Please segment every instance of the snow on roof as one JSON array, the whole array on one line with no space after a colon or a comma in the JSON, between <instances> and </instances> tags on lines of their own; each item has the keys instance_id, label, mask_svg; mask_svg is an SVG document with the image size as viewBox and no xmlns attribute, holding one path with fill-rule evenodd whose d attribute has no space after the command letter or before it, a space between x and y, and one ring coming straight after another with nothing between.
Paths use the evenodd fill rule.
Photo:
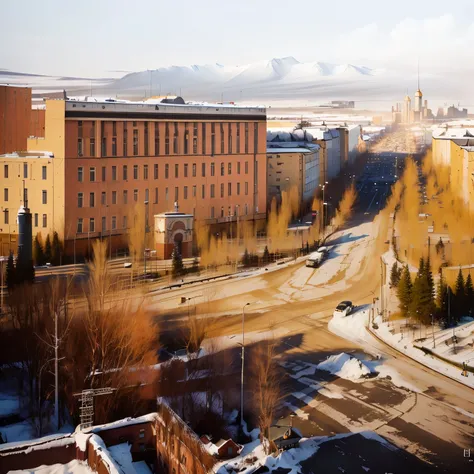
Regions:
<instances>
[{"instance_id":1,"label":"snow on roof","mask_svg":"<svg viewBox=\"0 0 474 474\"><path fill-rule=\"evenodd\" d=\"M33 473L38 474L56 474L60 473L69 474L92 474L93 472L85 461L79 461L75 459L65 464L44 465L33 468L29 468L24 470L10 471L19 474L29 474Z\"/></svg>"},{"instance_id":2,"label":"snow on roof","mask_svg":"<svg viewBox=\"0 0 474 474\"><path fill-rule=\"evenodd\" d=\"M74 443L74 439L71 433L61 435L55 434L36 439L2 444L0 447L0 456L6 456L12 454L17 454L20 452L26 454L30 453L34 451L69 445Z\"/></svg>"},{"instance_id":3,"label":"snow on roof","mask_svg":"<svg viewBox=\"0 0 474 474\"><path fill-rule=\"evenodd\" d=\"M117 445L111 446L107 449L115 462L121 469L124 473L129 474L139 473L142 474L151 472L146 463L142 461L141 463L134 463L131 454L131 445L128 443L123 443Z\"/></svg>"},{"instance_id":4,"label":"snow on roof","mask_svg":"<svg viewBox=\"0 0 474 474\"><path fill-rule=\"evenodd\" d=\"M474 138L474 128L469 128L461 127L463 128L453 127L448 127L446 128L438 128L433 131L433 138L438 139L457 139L470 138Z\"/></svg>"},{"instance_id":5,"label":"snow on roof","mask_svg":"<svg viewBox=\"0 0 474 474\"><path fill-rule=\"evenodd\" d=\"M104 442L100 436L93 434L90 439L90 443L94 448L108 468L109 474L126 474L126 471L123 471L121 467L115 460L107 448Z\"/></svg>"},{"instance_id":6,"label":"snow on roof","mask_svg":"<svg viewBox=\"0 0 474 474\"><path fill-rule=\"evenodd\" d=\"M19 151L21 152L14 152L1 155L0 154L0 158L19 158L23 159L28 158L54 158L54 156L53 152L47 151L29 151L25 152Z\"/></svg>"},{"instance_id":7,"label":"snow on roof","mask_svg":"<svg viewBox=\"0 0 474 474\"><path fill-rule=\"evenodd\" d=\"M469 152L474 152L474 146L464 146L462 147L461 148Z\"/></svg>"},{"instance_id":8,"label":"snow on roof","mask_svg":"<svg viewBox=\"0 0 474 474\"><path fill-rule=\"evenodd\" d=\"M317 151L319 149L313 149L306 146L291 147L277 146L267 146L267 154L272 154L276 153L280 154L289 153L305 153L303 154L313 153Z\"/></svg>"},{"instance_id":9,"label":"snow on roof","mask_svg":"<svg viewBox=\"0 0 474 474\"><path fill-rule=\"evenodd\" d=\"M98 433L101 431L118 428L119 427L130 426L132 425L156 421L158 414L156 413L149 413L149 414L134 418L130 417L120 420L106 424L93 426L93 427L86 429L85 433Z\"/></svg>"}]
</instances>

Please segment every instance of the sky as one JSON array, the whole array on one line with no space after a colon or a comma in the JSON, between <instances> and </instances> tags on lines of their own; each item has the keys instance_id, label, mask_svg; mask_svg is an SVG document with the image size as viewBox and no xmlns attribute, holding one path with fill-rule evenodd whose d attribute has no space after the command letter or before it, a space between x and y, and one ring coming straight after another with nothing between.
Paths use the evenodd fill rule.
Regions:
<instances>
[{"instance_id":1,"label":"sky","mask_svg":"<svg viewBox=\"0 0 474 474\"><path fill-rule=\"evenodd\" d=\"M461 69L473 61L470 55L474 38L474 0L398 0L391 2L376 0L339 0L331 2L312 0L297 3L286 0L181 0L177 1L145 0L84 0L75 3L62 0L0 0L0 14L4 44L0 49L0 68L18 72L85 77L118 77L128 72L178 65L219 63L229 65L240 65L262 60L292 56L301 61L324 61L338 63L350 63L374 67L416 70L418 59L423 73L428 74L457 67Z\"/></svg>"}]
</instances>

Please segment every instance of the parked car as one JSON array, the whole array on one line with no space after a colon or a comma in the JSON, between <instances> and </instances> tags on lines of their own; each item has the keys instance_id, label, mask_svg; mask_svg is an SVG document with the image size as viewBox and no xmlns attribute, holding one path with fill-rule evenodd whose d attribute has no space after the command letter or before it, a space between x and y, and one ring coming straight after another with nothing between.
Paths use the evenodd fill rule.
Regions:
<instances>
[{"instance_id":1,"label":"parked car","mask_svg":"<svg viewBox=\"0 0 474 474\"><path fill-rule=\"evenodd\" d=\"M328 253L328 248L326 247L321 247L315 252L311 253L306 261L306 267L308 267L317 268L324 260L327 257Z\"/></svg>"},{"instance_id":2,"label":"parked car","mask_svg":"<svg viewBox=\"0 0 474 474\"><path fill-rule=\"evenodd\" d=\"M334 312L335 315L343 316L347 316L348 315L353 311L354 307L351 301L342 301L336 308Z\"/></svg>"}]
</instances>

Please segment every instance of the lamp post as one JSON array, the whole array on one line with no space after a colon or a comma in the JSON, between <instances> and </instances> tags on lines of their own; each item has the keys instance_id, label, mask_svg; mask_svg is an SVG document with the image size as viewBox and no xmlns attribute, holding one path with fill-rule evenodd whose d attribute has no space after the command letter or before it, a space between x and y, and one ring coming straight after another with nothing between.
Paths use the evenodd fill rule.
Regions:
<instances>
[{"instance_id":1,"label":"lamp post","mask_svg":"<svg viewBox=\"0 0 474 474\"><path fill-rule=\"evenodd\" d=\"M145 209L144 229L144 275L146 275L146 237L148 229L148 201L144 201Z\"/></svg>"},{"instance_id":2,"label":"lamp post","mask_svg":"<svg viewBox=\"0 0 474 474\"><path fill-rule=\"evenodd\" d=\"M321 222L322 220L322 229L319 229L323 231L323 237L324 235L325 217L324 206L326 205L325 200L325 188L328 183L326 180L322 186L320 183L319 187L321 187L322 191L323 202Z\"/></svg>"},{"instance_id":3,"label":"lamp post","mask_svg":"<svg viewBox=\"0 0 474 474\"><path fill-rule=\"evenodd\" d=\"M241 357L241 426L243 426L243 410L244 390L244 355L245 351L244 336L245 309L251 303L247 302L242 308L242 334Z\"/></svg>"},{"instance_id":4,"label":"lamp post","mask_svg":"<svg viewBox=\"0 0 474 474\"><path fill-rule=\"evenodd\" d=\"M433 314L430 314L431 318L432 330L433 348L433 350L436 346L435 344L434 329L434 318Z\"/></svg>"}]
</instances>

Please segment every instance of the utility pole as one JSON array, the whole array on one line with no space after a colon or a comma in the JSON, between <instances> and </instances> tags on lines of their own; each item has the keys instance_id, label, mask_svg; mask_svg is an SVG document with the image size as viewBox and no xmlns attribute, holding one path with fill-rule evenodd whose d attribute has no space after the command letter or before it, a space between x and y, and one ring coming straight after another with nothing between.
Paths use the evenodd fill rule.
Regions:
<instances>
[{"instance_id":1,"label":"utility pole","mask_svg":"<svg viewBox=\"0 0 474 474\"><path fill-rule=\"evenodd\" d=\"M243 426L243 420L244 422L243 414L244 390L244 356L245 352L244 333L245 311L245 307L251 304L248 302L243 306L242 311L242 336L241 359L241 426Z\"/></svg>"},{"instance_id":2,"label":"utility pole","mask_svg":"<svg viewBox=\"0 0 474 474\"><path fill-rule=\"evenodd\" d=\"M145 216L144 223L145 221L144 227L145 225L144 232L144 275L146 275L146 239L148 228L148 201L146 201L144 202L145 208Z\"/></svg>"},{"instance_id":3,"label":"utility pole","mask_svg":"<svg viewBox=\"0 0 474 474\"><path fill-rule=\"evenodd\" d=\"M55 417L58 431L60 427L59 414L59 399L58 386L59 382L58 367L58 350L59 346L58 333L58 318L57 311L55 311L55 343L54 347L55 355L55 409Z\"/></svg>"}]
</instances>

